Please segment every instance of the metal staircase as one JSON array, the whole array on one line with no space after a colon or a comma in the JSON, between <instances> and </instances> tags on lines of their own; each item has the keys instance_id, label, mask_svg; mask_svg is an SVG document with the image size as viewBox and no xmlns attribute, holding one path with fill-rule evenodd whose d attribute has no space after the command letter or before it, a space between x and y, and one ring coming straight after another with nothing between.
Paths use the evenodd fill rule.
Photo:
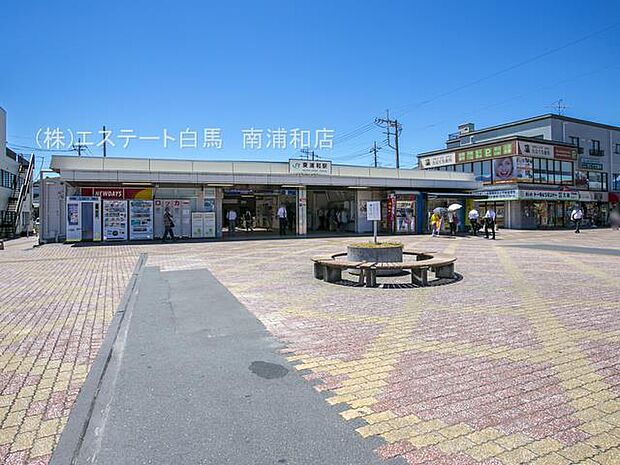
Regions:
<instances>
[{"instance_id":1,"label":"metal staircase","mask_svg":"<svg viewBox=\"0 0 620 465\"><path fill-rule=\"evenodd\" d=\"M28 194L32 192L33 184L33 177L35 161L34 153L30 158L24 177L20 179L20 184L19 188L13 190L9 198L6 210L0 212L0 238L11 238L20 234L20 219L25 202L28 197Z\"/></svg>"}]
</instances>

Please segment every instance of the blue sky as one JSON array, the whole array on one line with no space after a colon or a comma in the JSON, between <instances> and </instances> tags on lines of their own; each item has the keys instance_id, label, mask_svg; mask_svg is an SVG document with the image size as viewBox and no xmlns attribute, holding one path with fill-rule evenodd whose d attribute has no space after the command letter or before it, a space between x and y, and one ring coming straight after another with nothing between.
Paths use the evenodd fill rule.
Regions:
<instances>
[{"instance_id":1,"label":"blue sky","mask_svg":"<svg viewBox=\"0 0 620 465\"><path fill-rule=\"evenodd\" d=\"M299 150L243 150L241 130L253 127L264 131L264 146L268 129L333 129L338 143L319 154L341 163L370 165L368 150L375 140L381 145L385 137L380 128L367 126L357 138L342 136L369 123L389 109L403 124L401 165L412 167L415 153L443 147L447 135L461 122L472 121L481 127L550 112L553 101L565 99L566 115L620 125L620 26L620 3L612 1L557 1L395 2L321 1L210 2L110 1L102 3L58 1L12 2L3 6L0 72L0 104L8 113L8 143L36 147L35 133L48 127L93 132L91 142L99 140L97 132L105 123L117 146L109 147L108 156L216 159L285 160L299 155ZM121 129L131 129L136 136L162 136L164 128L177 140L164 150L162 141L131 140L125 150L117 137ZM223 149L201 149L202 130L207 127L221 128ZM179 130L197 131L199 149L178 148ZM387 146L379 152L382 166L393 166L393 153ZM90 152L98 156L102 149L92 146Z\"/></svg>"}]
</instances>

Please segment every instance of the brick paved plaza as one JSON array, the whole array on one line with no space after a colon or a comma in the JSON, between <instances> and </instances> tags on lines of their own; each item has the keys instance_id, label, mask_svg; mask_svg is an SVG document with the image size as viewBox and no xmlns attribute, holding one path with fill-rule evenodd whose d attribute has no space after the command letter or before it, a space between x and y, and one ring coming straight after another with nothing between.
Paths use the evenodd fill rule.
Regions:
<instances>
[{"instance_id":1,"label":"brick paved plaza","mask_svg":"<svg viewBox=\"0 0 620 465\"><path fill-rule=\"evenodd\" d=\"M378 436L384 443L376 451L383 458L402 456L409 464L593 464L620 464L620 273L620 232L589 230L578 236L569 231L547 232L501 231L496 242L479 238L435 239L417 236L399 238L408 246L457 254L457 270L464 278L456 283L436 287L371 289L329 284L313 279L310 256L344 250L350 238L78 247L54 245L32 248L33 239L11 241L0 254L1 294L0 332L0 464L47 464L141 253L148 253L147 266L159 266L163 271L208 268L284 345L287 358L362 437Z\"/></svg>"}]
</instances>

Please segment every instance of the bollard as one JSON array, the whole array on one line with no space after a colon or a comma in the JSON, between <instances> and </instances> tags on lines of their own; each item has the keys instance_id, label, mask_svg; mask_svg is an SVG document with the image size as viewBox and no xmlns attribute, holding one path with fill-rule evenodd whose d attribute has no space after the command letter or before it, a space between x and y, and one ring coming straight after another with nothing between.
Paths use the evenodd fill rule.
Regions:
<instances>
[{"instance_id":1,"label":"bollard","mask_svg":"<svg viewBox=\"0 0 620 465\"><path fill-rule=\"evenodd\" d=\"M0 250L4 250L4 241L2 240L0 240Z\"/></svg>"}]
</instances>

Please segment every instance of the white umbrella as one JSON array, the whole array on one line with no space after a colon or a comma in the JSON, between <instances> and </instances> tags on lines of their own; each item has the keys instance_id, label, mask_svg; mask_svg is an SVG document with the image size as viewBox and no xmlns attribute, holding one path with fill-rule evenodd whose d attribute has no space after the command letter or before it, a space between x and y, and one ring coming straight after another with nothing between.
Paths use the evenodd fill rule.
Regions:
<instances>
[{"instance_id":1,"label":"white umbrella","mask_svg":"<svg viewBox=\"0 0 620 465\"><path fill-rule=\"evenodd\" d=\"M442 207L438 207L433 210L433 213L442 214L443 214L443 213L446 209Z\"/></svg>"},{"instance_id":2,"label":"white umbrella","mask_svg":"<svg viewBox=\"0 0 620 465\"><path fill-rule=\"evenodd\" d=\"M453 204L452 204L448 207L448 211L455 211L462 208L463 206L459 204L455 203Z\"/></svg>"}]
</instances>

